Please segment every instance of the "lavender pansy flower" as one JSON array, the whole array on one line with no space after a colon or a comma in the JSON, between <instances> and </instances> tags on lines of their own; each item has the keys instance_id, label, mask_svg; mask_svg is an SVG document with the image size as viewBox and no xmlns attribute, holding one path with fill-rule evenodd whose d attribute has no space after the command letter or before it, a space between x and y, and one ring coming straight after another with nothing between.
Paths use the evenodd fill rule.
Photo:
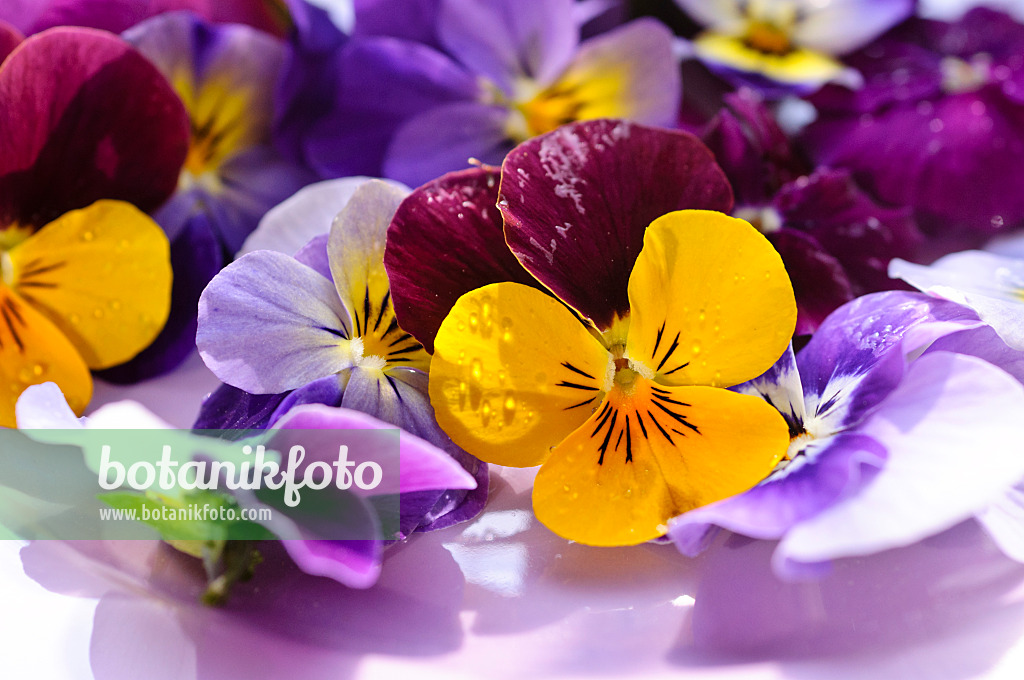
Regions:
<instances>
[{"instance_id":1,"label":"lavender pansy flower","mask_svg":"<svg viewBox=\"0 0 1024 680\"><path fill-rule=\"evenodd\" d=\"M982 251L965 251L944 256L928 267L894 259L889 269L891 275L904 280L923 291L958 302L971 308L1000 335L1009 346L1024 351L1024 260Z\"/></svg>"},{"instance_id":2,"label":"lavender pansy flower","mask_svg":"<svg viewBox=\"0 0 1024 680\"><path fill-rule=\"evenodd\" d=\"M643 18L581 42L578 16L573 0L543 0L484 2L480 0L441 0L431 6L437 45L413 39L360 34L358 16L354 38L346 41L335 38L326 53L299 45L288 79L302 80L307 65L335 82L328 112L314 96L303 135L281 133L282 144L299 144L296 156L306 159L324 178L362 174L389 176L415 187L448 171L464 168L471 157L497 165L515 143L574 120L616 116L656 125L673 124L678 106L680 80L670 32L656 21ZM322 91L323 79L307 79L308 88L287 92L290 98L309 98L309 87ZM286 98L281 104L284 120L295 126L301 117ZM323 32L310 31L310 35L323 38Z\"/></svg>"},{"instance_id":3,"label":"lavender pansy flower","mask_svg":"<svg viewBox=\"0 0 1024 680\"><path fill-rule=\"evenodd\" d=\"M706 29L691 42L694 55L713 71L735 85L746 85L771 96L797 92L811 92L827 82L839 80L856 83L858 78L836 58L864 45L910 15L914 6L913 0L758 0L746 2L738 0L675 0L680 6Z\"/></svg>"},{"instance_id":4,"label":"lavender pansy flower","mask_svg":"<svg viewBox=\"0 0 1024 680\"><path fill-rule=\"evenodd\" d=\"M782 539L773 559L777 573L790 577L819 572L828 560L908 545L1002 504L1024 474L1024 460L1009 442L1019 441L1024 432L1018 416L1024 404L1022 356L1004 345L971 311L961 305L915 293L891 292L862 296L831 314L796 358L790 352L765 374L736 390L760 395L778 408L790 424L792 441L786 464L750 491L682 515L671 522L669 534L683 553L695 554L705 546L715 525L759 539Z\"/></svg>"},{"instance_id":5,"label":"lavender pansy flower","mask_svg":"<svg viewBox=\"0 0 1024 680\"><path fill-rule=\"evenodd\" d=\"M211 25L186 12L158 16L139 24L124 34L168 79L184 103L191 122L190 148L174 194L153 216L172 240L172 263L176 273L173 296L175 312L156 343L130 363L104 375L108 379L119 381L143 379L171 370L193 350L196 327L195 309L200 293L213 276L239 248L265 212L314 179L304 167L283 158L270 144L270 130L273 106L272 95L284 56L282 41L244 25Z\"/></svg>"},{"instance_id":6,"label":"lavender pansy flower","mask_svg":"<svg viewBox=\"0 0 1024 680\"><path fill-rule=\"evenodd\" d=\"M1024 26L1005 14L978 7L954 23L914 19L849 58L849 63L864 73L864 87L852 90L829 85L811 99L821 115L806 131L807 146L821 163L852 170L859 183L888 203L913 206L922 229L929 233L968 241L946 250L976 247L984 237L1024 222L1024 196L1019 189L1024 181L1024 79Z\"/></svg>"},{"instance_id":7,"label":"lavender pansy flower","mask_svg":"<svg viewBox=\"0 0 1024 680\"><path fill-rule=\"evenodd\" d=\"M272 251L257 251L243 256L215 277L200 298L197 346L208 367L227 384L205 403L196 426L203 428L265 427L273 424L297 405L317 403L360 410L444 448L478 479L478 491L468 494L458 491L403 497L402 532L407 533L420 526L438 528L475 515L482 507L487 491L487 467L454 445L437 424L426 393L426 373L430 359L423 346L399 326L394 314L389 283L383 264L386 229L407 191L380 181L371 181L358 188L335 220L329 234L314 239L294 257ZM308 192L306 201L296 205L296 216L317 214L319 194Z\"/></svg>"},{"instance_id":8,"label":"lavender pansy flower","mask_svg":"<svg viewBox=\"0 0 1024 680\"><path fill-rule=\"evenodd\" d=\"M758 96L746 89L725 97L725 106L701 135L730 180L737 201L733 213L759 228L782 255L797 297L798 311L797 334L812 333L830 312L859 295L890 289L897 286L887 275L886 267L891 257L912 257L921 238L909 209L879 205L857 185L848 171L811 166L797 151Z\"/></svg>"},{"instance_id":9,"label":"lavender pansy flower","mask_svg":"<svg viewBox=\"0 0 1024 680\"><path fill-rule=\"evenodd\" d=\"M272 519L265 524L283 543L284 548L298 566L307 573L331 578L354 589L371 587L380 576L383 545L381 540L324 540L324 517L301 512L286 505L275 504ZM24 429L173 429L139 404L132 402L121 402L104 406L87 418L77 419L54 383L29 388L20 398L17 407L18 426ZM423 439L407 433L399 439L398 479L384 480L370 495L400 494L404 497L431 491L475 489L477 482L450 455ZM328 437L323 445L312 436L314 431L358 430L367 432L393 427L389 424L357 411L314 405L295 409L278 423L267 442L268 449L286 450L300 441L308 453L304 465L326 459L337 440ZM379 523L372 506L362 495L352 500L353 493L328 486L318 507L346 508L349 515L329 518L331 523L371 537ZM254 492L239 489L233 492L241 506L253 509L267 507L264 500ZM221 443L209 438L191 437L190 441L199 451L212 450ZM176 540L174 546L188 553L189 547ZM365 434L366 442L379 443L371 434ZM364 432L350 434L358 442Z\"/></svg>"}]
</instances>

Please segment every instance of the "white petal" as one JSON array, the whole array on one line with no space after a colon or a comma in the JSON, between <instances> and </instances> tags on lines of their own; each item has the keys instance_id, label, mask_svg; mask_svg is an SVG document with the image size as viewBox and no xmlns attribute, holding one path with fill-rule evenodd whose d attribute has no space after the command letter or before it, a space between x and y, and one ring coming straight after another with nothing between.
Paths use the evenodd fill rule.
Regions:
<instances>
[{"instance_id":1,"label":"white petal","mask_svg":"<svg viewBox=\"0 0 1024 680\"><path fill-rule=\"evenodd\" d=\"M69 406L60 388L55 383L50 382L31 386L24 391L16 403L16 421L19 429L81 429L86 419L78 419Z\"/></svg>"},{"instance_id":2,"label":"white petal","mask_svg":"<svg viewBox=\"0 0 1024 680\"><path fill-rule=\"evenodd\" d=\"M1018 485L979 514L977 519L1006 555L1019 562L1024 562L1024 485Z\"/></svg>"},{"instance_id":3,"label":"white petal","mask_svg":"<svg viewBox=\"0 0 1024 680\"><path fill-rule=\"evenodd\" d=\"M244 243L238 257L254 250L274 250L292 256L313 237L328 233L334 219L347 204L356 190L372 178L358 176L320 182L306 187L266 213L256 229ZM392 186L408 193L410 188L390 180L383 180Z\"/></svg>"}]
</instances>

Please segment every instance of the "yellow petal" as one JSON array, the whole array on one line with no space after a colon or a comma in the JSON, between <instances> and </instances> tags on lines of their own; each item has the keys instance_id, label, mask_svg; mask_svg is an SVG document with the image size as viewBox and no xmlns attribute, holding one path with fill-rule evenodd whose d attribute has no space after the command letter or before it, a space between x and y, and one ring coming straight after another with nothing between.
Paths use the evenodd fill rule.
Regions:
<instances>
[{"instance_id":1,"label":"yellow petal","mask_svg":"<svg viewBox=\"0 0 1024 680\"><path fill-rule=\"evenodd\" d=\"M9 252L13 267L12 286L17 293L49 319L71 341L91 369L106 368L129 360L150 344L161 330L168 317L172 277L168 241L162 229L149 217L130 204L119 201L101 200L86 208L66 213Z\"/></svg>"},{"instance_id":2,"label":"yellow petal","mask_svg":"<svg viewBox=\"0 0 1024 680\"><path fill-rule=\"evenodd\" d=\"M517 467L528 467L544 462L553 446L584 422L599 404L609 382L610 355L565 306L553 298L529 286L513 283L497 283L469 292L459 299L437 332L428 388L439 424L458 445L487 462Z\"/></svg>"},{"instance_id":3,"label":"yellow petal","mask_svg":"<svg viewBox=\"0 0 1024 680\"><path fill-rule=\"evenodd\" d=\"M785 351L795 328L796 306L792 286L778 253L762 234L744 221L711 211L677 211L656 219L645 232L644 245L629 280L630 320L627 357L646 366L663 384L729 386L757 377L770 367Z\"/></svg>"},{"instance_id":4,"label":"yellow petal","mask_svg":"<svg viewBox=\"0 0 1024 680\"><path fill-rule=\"evenodd\" d=\"M418 341L399 327L390 296L390 285L384 263L384 254L387 229L396 211L408 192L378 180L371 180L358 187L331 227L328 244L328 251L331 273L341 299L351 316L353 326L350 330L353 337L362 337L364 356L378 356L391 368L409 367L427 371L430 365L430 356Z\"/></svg>"},{"instance_id":5,"label":"yellow petal","mask_svg":"<svg viewBox=\"0 0 1024 680\"><path fill-rule=\"evenodd\" d=\"M744 71L762 74L782 83L816 85L825 83L840 75L844 68L842 64L827 55L804 48L793 48L777 52L757 50L747 45L742 38L714 33L705 33L697 38L693 44L696 52L700 57Z\"/></svg>"},{"instance_id":6,"label":"yellow petal","mask_svg":"<svg viewBox=\"0 0 1024 680\"><path fill-rule=\"evenodd\" d=\"M3 395L0 401L0 427L15 427L15 405L19 396L28 386L54 381L61 389L75 413L81 416L92 395L92 383L89 371L78 352L56 327L7 287L0 282L0 389Z\"/></svg>"},{"instance_id":7,"label":"yellow petal","mask_svg":"<svg viewBox=\"0 0 1024 680\"><path fill-rule=\"evenodd\" d=\"M533 494L533 506L538 519L561 537L590 545L605 546L638 544L664 534L668 520L682 513L747 490L767 476L788 449L789 429L780 414L760 398L708 387L661 387L639 376L629 389L614 388L599 411L557 447L536 477Z\"/></svg>"}]
</instances>

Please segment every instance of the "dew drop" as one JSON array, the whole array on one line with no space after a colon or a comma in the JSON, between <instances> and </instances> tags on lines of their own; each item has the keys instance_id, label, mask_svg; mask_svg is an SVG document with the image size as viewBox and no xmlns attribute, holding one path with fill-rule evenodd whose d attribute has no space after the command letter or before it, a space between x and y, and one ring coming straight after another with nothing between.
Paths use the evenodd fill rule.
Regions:
<instances>
[{"instance_id":1,"label":"dew drop","mask_svg":"<svg viewBox=\"0 0 1024 680\"><path fill-rule=\"evenodd\" d=\"M45 364L37 363L32 368L32 372L36 378L40 377L46 372L48 368Z\"/></svg>"},{"instance_id":2,"label":"dew drop","mask_svg":"<svg viewBox=\"0 0 1024 680\"><path fill-rule=\"evenodd\" d=\"M76 313L71 313L68 317L69 322L74 325L79 324L81 320L80 316Z\"/></svg>"},{"instance_id":3,"label":"dew drop","mask_svg":"<svg viewBox=\"0 0 1024 680\"><path fill-rule=\"evenodd\" d=\"M706 320L706 315L704 311L701 311L698 317L700 322L701 321L702 322Z\"/></svg>"},{"instance_id":4,"label":"dew drop","mask_svg":"<svg viewBox=\"0 0 1024 680\"><path fill-rule=\"evenodd\" d=\"M109 305L110 309L114 311L118 311L122 308L122 303L118 300L110 300Z\"/></svg>"},{"instance_id":5,"label":"dew drop","mask_svg":"<svg viewBox=\"0 0 1024 680\"><path fill-rule=\"evenodd\" d=\"M513 395L509 394L506 398L503 405L503 416L506 424L510 424L515 418L516 402Z\"/></svg>"},{"instance_id":6,"label":"dew drop","mask_svg":"<svg viewBox=\"0 0 1024 680\"><path fill-rule=\"evenodd\" d=\"M81 233L81 240L84 242L90 242L94 240L95 236L93 232L88 230Z\"/></svg>"},{"instance_id":7,"label":"dew drop","mask_svg":"<svg viewBox=\"0 0 1024 680\"><path fill-rule=\"evenodd\" d=\"M482 368L482 362L478 359L473 359L471 366L471 373L474 380L479 381L481 380L483 375Z\"/></svg>"},{"instance_id":8,"label":"dew drop","mask_svg":"<svg viewBox=\"0 0 1024 680\"><path fill-rule=\"evenodd\" d=\"M478 329L479 323L479 316L476 312L472 312L469 316L469 323L470 331L475 333Z\"/></svg>"},{"instance_id":9,"label":"dew drop","mask_svg":"<svg viewBox=\"0 0 1024 680\"><path fill-rule=\"evenodd\" d=\"M700 354L701 350L702 349L700 345L695 343L692 347L692 352L695 356L696 355Z\"/></svg>"},{"instance_id":10,"label":"dew drop","mask_svg":"<svg viewBox=\"0 0 1024 680\"><path fill-rule=\"evenodd\" d=\"M93 316L98 319L102 318L105 314L104 310L98 307L93 310Z\"/></svg>"},{"instance_id":11,"label":"dew drop","mask_svg":"<svg viewBox=\"0 0 1024 680\"><path fill-rule=\"evenodd\" d=\"M570 487L567 485L563 485L563 491L567 493L571 491Z\"/></svg>"},{"instance_id":12,"label":"dew drop","mask_svg":"<svg viewBox=\"0 0 1024 680\"><path fill-rule=\"evenodd\" d=\"M481 417L481 424L485 427L487 427L490 421L492 414L492 408L489 400L484 400L480 411Z\"/></svg>"}]
</instances>

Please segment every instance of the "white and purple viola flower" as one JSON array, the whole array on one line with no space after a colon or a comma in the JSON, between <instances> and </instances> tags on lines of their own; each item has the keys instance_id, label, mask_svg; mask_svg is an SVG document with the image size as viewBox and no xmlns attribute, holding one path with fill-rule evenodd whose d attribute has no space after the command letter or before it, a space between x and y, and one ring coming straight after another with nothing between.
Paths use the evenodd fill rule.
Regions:
<instances>
[{"instance_id":1,"label":"white and purple viola flower","mask_svg":"<svg viewBox=\"0 0 1024 680\"><path fill-rule=\"evenodd\" d=\"M724 0L712 2L705 0L676 0L677 4L705 29L691 42L693 55L715 73L735 86L748 86L771 98L793 93L808 94L827 82L859 83L858 75L846 67L838 58L863 46L909 16L914 8L913 0Z\"/></svg>"},{"instance_id":2,"label":"white and purple viola flower","mask_svg":"<svg viewBox=\"0 0 1024 680\"><path fill-rule=\"evenodd\" d=\"M895 278L901 279L923 291L964 305L974 310L982 320L991 325L1008 346L1024 351L1024 258L1019 250L1024 241L1019 235L995 246L996 252L980 251L966 251L949 254L927 266L896 259L890 263L889 272Z\"/></svg>"},{"instance_id":3,"label":"white and purple viola flower","mask_svg":"<svg viewBox=\"0 0 1024 680\"><path fill-rule=\"evenodd\" d=\"M243 24L210 24L188 12L175 12L150 18L126 31L122 36L148 58L168 80L184 104L191 124L189 148L174 194L153 215L172 241L172 263L175 273L172 314L160 337L133 361L102 376L117 382L134 381L167 372L193 351L196 327L195 308L203 288L223 265L233 257L267 211L316 178L305 167L284 158L272 146L270 133L274 108L274 93L286 53L282 40Z\"/></svg>"},{"instance_id":4,"label":"white and purple viola flower","mask_svg":"<svg viewBox=\"0 0 1024 680\"><path fill-rule=\"evenodd\" d=\"M914 18L848 58L848 62L863 74L864 84L855 90L829 85L811 98L819 112L818 120L806 130L803 142L819 163L850 169L861 185L887 203L913 206L916 219L937 250L932 257L954 250L979 246L986 237L1024 225L1024 133L1024 64L1020 56L1024 47L1024 25L1007 15L987 8L975 8L954 23Z\"/></svg>"},{"instance_id":5,"label":"white and purple viola flower","mask_svg":"<svg viewBox=\"0 0 1024 680\"><path fill-rule=\"evenodd\" d=\"M293 257L270 249L247 253L216 276L200 298L197 346L208 367L226 384L205 401L195 426L201 429L244 429L271 427L298 405L319 404L361 411L443 448L478 480L476 492L455 489L403 496L401 530L404 536L416 529L438 529L477 515L487 497L487 467L454 445L437 424L427 393L427 373L430 357L419 342L397 324L384 260L386 229L409 190L386 182L370 181L354 191L327 233L313 239ZM294 225L318 220L351 190L351 180L340 180L307 189L286 205ZM287 217L275 210L265 231L275 232Z\"/></svg>"},{"instance_id":6,"label":"white and purple viola flower","mask_svg":"<svg viewBox=\"0 0 1024 680\"><path fill-rule=\"evenodd\" d=\"M432 3L415 3L414 9L373 24L380 13L356 11L354 34L346 40L322 12L306 12L290 61L279 109L279 121L291 129L277 131L279 140L323 176L383 175L416 187L449 171L464 169L471 158L497 165L515 144L574 120L615 117L653 125L674 125L680 94L680 78L670 31L653 19L640 19L581 41L582 6L571 0L442 0Z\"/></svg>"},{"instance_id":7,"label":"white and purple viola flower","mask_svg":"<svg viewBox=\"0 0 1024 680\"><path fill-rule=\"evenodd\" d=\"M792 443L785 462L770 477L747 492L682 515L671 522L669 534L683 554L700 553L719 526L755 538L780 541L773 557L776 573L792 578L822 573L832 559L868 554L916 542L972 518L979 519L1010 556L1024 556L1024 535L1007 519L1023 513L1015 486L1024 476L1024 460L1018 447L1024 432L1020 417L1024 403L1024 353L1009 348L968 309L955 303L905 291L871 294L846 304L825 320L807 346L795 356L790 351L767 373L737 389L766 398L790 423Z\"/></svg>"}]
</instances>

